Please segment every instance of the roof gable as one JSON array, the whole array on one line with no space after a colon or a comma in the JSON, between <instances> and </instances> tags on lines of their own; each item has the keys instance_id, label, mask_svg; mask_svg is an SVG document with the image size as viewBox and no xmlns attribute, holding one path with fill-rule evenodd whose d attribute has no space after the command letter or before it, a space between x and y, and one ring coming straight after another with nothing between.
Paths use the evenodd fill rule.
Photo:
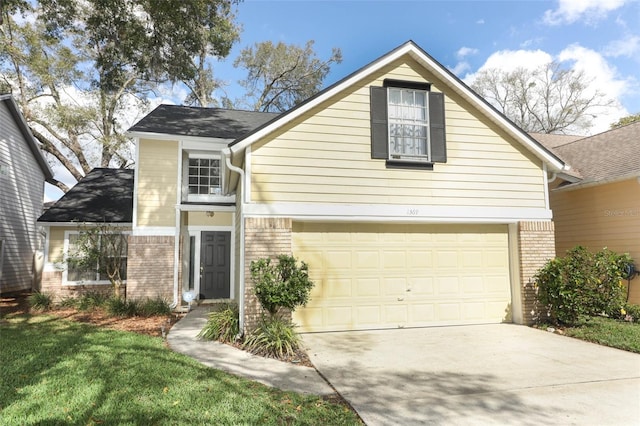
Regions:
<instances>
[{"instance_id":1,"label":"roof gable","mask_svg":"<svg viewBox=\"0 0 640 426\"><path fill-rule=\"evenodd\" d=\"M526 133L474 92L463 82L440 64L412 41L409 41L329 87L273 120L262 125L243 137L237 139L229 145L231 152L239 152L290 122L302 116L323 102L391 63L407 55L440 79L452 90L468 102L536 156L550 166L551 170L558 171L563 170L565 165L558 157Z\"/></svg>"},{"instance_id":2,"label":"roof gable","mask_svg":"<svg viewBox=\"0 0 640 426\"><path fill-rule=\"evenodd\" d=\"M80 222L132 223L133 214L134 170L126 169L95 168L65 194L39 218L37 222Z\"/></svg>"},{"instance_id":3,"label":"roof gable","mask_svg":"<svg viewBox=\"0 0 640 426\"><path fill-rule=\"evenodd\" d=\"M53 178L53 174L35 140L28 126L13 97L9 94L0 95L0 102L4 102L7 106L16 124L20 130L32 153L44 175L46 180L49 180Z\"/></svg>"},{"instance_id":4,"label":"roof gable","mask_svg":"<svg viewBox=\"0 0 640 426\"><path fill-rule=\"evenodd\" d=\"M182 136L233 140L243 136L258 127L278 116L278 114L252 111L245 111L216 108L206 108L169 105L160 105L129 129L128 133L144 133L177 135Z\"/></svg>"}]
</instances>

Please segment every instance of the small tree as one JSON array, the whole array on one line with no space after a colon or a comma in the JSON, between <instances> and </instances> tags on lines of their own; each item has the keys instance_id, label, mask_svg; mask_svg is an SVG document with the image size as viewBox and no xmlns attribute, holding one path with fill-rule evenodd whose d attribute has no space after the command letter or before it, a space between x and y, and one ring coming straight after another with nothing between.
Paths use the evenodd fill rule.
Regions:
<instances>
[{"instance_id":1,"label":"small tree","mask_svg":"<svg viewBox=\"0 0 640 426\"><path fill-rule=\"evenodd\" d=\"M67 259L68 267L98 274L100 278L109 280L113 288L114 294L117 298L121 295L120 291L123 281L126 277L127 243L127 237L120 228L109 224L104 223L94 226L81 226L77 239L70 248Z\"/></svg>"},{"instance_id":2,"label":"small tree","mask_svg":"<svg viewBox=\"0 0 640 426\"><path fill-rule=\"evenodd\" d=\"M302 261L299 266L293 256L282 254L277 257L277 263L272 263L271 259L265 258L251 262L250 268L252 280L255 286L255 293L262 307L273 317L277 315L281 308L286 308L293 312L298 306L305 306L309 299L310 292L314 285L308 274L308 265Z\"/></svg>"},{"instance_id":3,"label":"small tree","mask_svg":"<svg viewBox=\"0 0 640 426\"><path fill-rule=\"evenodd\" d=\"M547 310L552 319L565 324L574 324L581 318L586 316L609 315L617 315L625 302L624 286L622 281L626 273L626 268L632 261L628 254L618 254L606 248L595 253L590 252L582 246L577 246L566 253L565 257L552 259L542 268L537 272L534 278L536 282L538 291L538 300Z\"/></svg>"}]
</instances>

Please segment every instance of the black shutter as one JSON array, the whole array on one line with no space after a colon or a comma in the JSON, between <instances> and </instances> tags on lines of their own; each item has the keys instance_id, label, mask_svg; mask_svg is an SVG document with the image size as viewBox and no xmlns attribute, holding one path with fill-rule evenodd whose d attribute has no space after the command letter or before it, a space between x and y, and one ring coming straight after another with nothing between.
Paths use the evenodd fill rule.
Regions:
<instances>
[{"instance_id":1,"label":"black shutter","mask_svg":"<svg viewBox=\"0 0 640 426\"><path fill-rule=\"evenodd\" d=\"M375 87L371 86L370 91L371 140L371 158L376 159L388 159L388 134L387 111L387 89L383 87Z\"/></svg>"},{"instance_id":2,"label":"black shutter","mask_svg":"<svg viewBox=\"0 0 640 426\"><path fill-rule=\"evenodd\" d=\"M431 162L446 162L446 148L445 125L444 100L444 94L437 92L429 92L429 121L431 152Z\"/></svg>"}]
</instances>

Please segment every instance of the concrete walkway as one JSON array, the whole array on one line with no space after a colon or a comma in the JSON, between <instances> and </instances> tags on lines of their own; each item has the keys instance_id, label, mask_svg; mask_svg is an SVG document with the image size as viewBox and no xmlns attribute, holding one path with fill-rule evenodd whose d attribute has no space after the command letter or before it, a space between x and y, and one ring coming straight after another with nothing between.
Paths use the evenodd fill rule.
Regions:
<instances>
[{"instance_id":1,"label":"concrete walkway","mask_svg":"<svg viewBox=\"0 0 640 426\"><path fill-rule=\"evenodd\" d=\"M206 323L210 309L206 307L197 307L176 323L170 330L167 337L168 344L172 350L189 356L208 366L276 388L305 394L326 395L334 394L333 390L315 369L253 355L228 345L217 342L197 339L197 335Z\"/></svg>"}]
</instances>

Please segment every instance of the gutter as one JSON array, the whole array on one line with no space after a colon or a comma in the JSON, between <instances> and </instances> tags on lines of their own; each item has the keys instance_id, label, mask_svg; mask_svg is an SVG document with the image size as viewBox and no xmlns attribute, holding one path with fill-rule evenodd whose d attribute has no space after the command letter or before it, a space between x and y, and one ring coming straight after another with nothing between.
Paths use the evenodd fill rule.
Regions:
<instances>
[{"instance_id":1,"label":"gutter","mask_svg":"<svg viewBox=\"0 0 640 426\"><path fill-rule=\"evenodd\" d=\"M244 188L245 178L245 173L242 168L235 166L231 163L232 150L228 147L222 150L222 154L225 159L225 164L228 169L238 174L240 179L239 182L242 186L242 193L240 199L240 239L239 280L239 298L238 302L239 316L239 326L240 334L243 334L244 326L244 315L245 305L244 301L245 283L244 265L245 263L245 236L244 207L247 190Z\"/></svg>"}]
</instances>

